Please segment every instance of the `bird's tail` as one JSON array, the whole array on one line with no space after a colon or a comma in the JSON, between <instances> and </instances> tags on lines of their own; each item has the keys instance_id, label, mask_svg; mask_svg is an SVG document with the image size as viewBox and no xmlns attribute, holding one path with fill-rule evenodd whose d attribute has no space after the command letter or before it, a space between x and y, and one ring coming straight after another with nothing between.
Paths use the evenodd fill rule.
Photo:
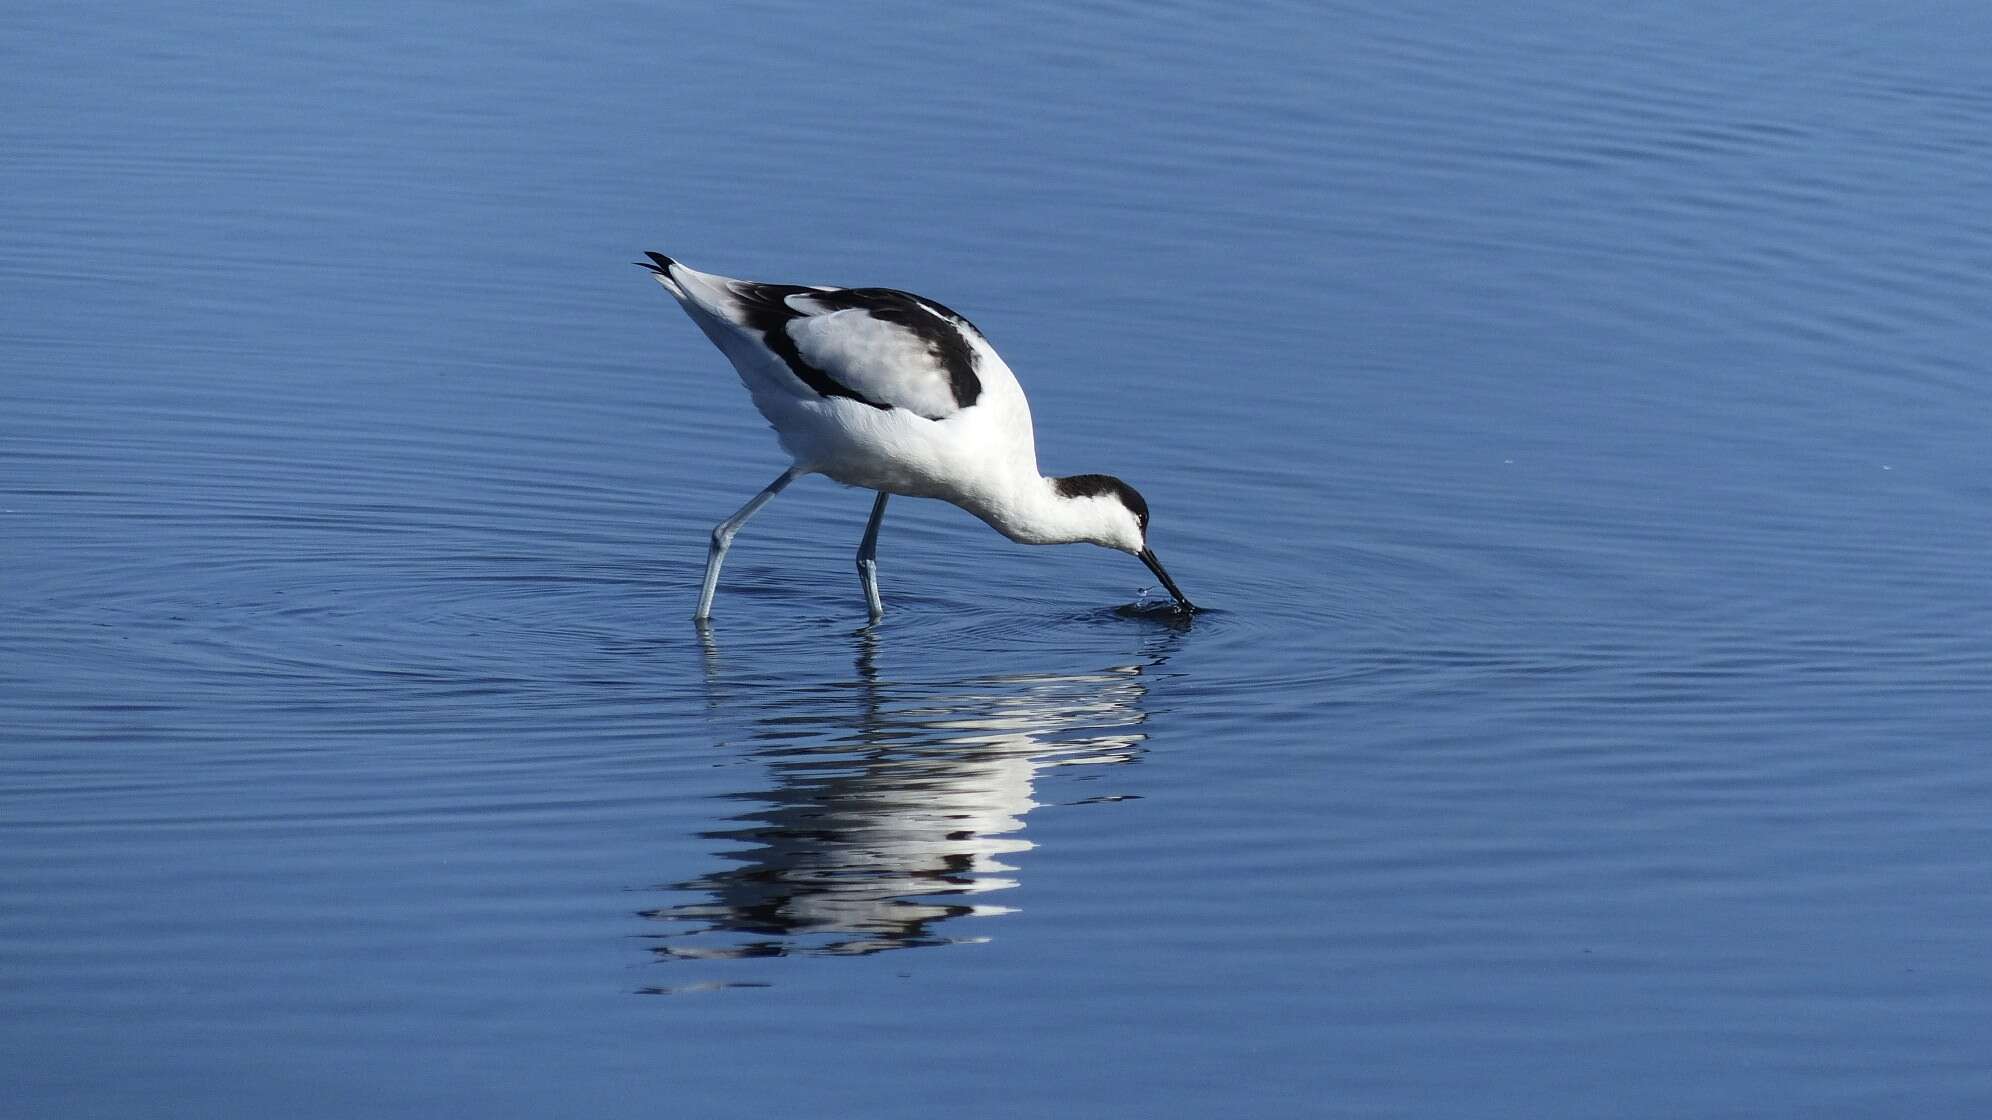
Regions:
<instances>
[{"instance_id":1,"label":"bird's tail","mask_svg":"<svg viewBox=\"0 0 1992 1120\"><path fill-rule=\"evenodd\" d=\"M682 301L686 297L686 291L673 275L673 269L677 266L675 261L661 253L646 251L645 255L651 259L647 262L635 262L638 266L648 269L665 288Z\"/></svg>"}]
</instances>

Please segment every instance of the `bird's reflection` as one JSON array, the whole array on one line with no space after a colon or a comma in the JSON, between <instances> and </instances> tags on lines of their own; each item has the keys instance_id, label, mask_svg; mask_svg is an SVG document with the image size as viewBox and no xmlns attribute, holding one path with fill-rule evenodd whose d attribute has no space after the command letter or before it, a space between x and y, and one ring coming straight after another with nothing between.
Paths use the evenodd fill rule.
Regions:
<instances>
[{"instance_id":1,"label":"bird's reflection","mask_svg":"<svg viewBox=\"0 0 1992 1120\"><path fill-rule=\"evenodd\" d=\"M944 683L896 683L880 678L875 637L859 634L856 678L810 688L727 682L724 659L708 646L708 687L717 715L748 706L753 712L751 755L773 774L770 788L737 796L752 807L705 837L740 845L719 855L730 865L664 888L686 900L640 912L673 928L653 934L653 952L665 959L730 959L798 954L854 955L982 938L955 919L1005 913L988 897L1018 884L1012 857L1035 846L1021 834L1049 768L1124 763L1138 756L1143 739L1144 662L1081 673L974 678Z\"/></svg>"}]
</instances>

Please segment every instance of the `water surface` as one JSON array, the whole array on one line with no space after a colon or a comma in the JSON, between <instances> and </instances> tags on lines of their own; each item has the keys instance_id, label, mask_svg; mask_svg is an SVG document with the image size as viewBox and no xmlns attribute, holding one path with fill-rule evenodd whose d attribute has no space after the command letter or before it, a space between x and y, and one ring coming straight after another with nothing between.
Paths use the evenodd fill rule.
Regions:
<instances>
[{"instance_id":1,"label":"water surface","mask_svg":"<svg viewBox=\"0 0 1992 1120\"><path fill-rule=\"evenodd\" d=\"M0 717L0 1066L21 1115L579 1115L632 1107L690 1115L1968 1115L1992 1105L1992 879L1992 632L1984 293L1992 262L1992 87L1984 16L1954 8L1537 5L1524 17L1457 3L1226 10L1074 3L981 13L764 4L700 12L340 9L188 14L56 5L0 17L18 56L0 81ZM1046 469L1119 473L1149 497L1155 548L1206 614L1169 616L1138 562L1093 548L1021 549L941 504L894 502L880 549L888 619L869 630L851 561L870 497L805 480L741 534L707 635L689 625L708 530L786 465L720 357L631 261L643 248L762 280L906 286L972 316L1030 389Z\"/></svg>"}]
</instances>

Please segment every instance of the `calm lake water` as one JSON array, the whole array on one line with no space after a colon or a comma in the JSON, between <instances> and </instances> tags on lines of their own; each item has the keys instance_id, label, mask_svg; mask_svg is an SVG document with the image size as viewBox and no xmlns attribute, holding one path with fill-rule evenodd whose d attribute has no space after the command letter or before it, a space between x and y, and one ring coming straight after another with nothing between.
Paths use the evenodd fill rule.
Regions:
<instances>
[{"instance_id":1,"label":"calm lake water","mask_svg":"<svg viewBox=\"0 0 1992 1120\"><path fill-rule=\"evenodd\" d=\"M832 6L783 2L674 10L352 4L241 12L18 4L0 18L0 227L0 1082L15 1115L1299 1116L1967 1116L1992 1111L1992 385L1992 14L1967 5L1484 4ZM1156 549L1205 615L1126 611L1153 581L1135 560L1093 548L1024 549L941 503L895 502L879 559L889 617L869 631L851 563L870 495L807 479L741 534L707 639L689 624L709 528L787 465L721 357L632 261L649 248L731 276L913 288L973 317L1032 392L1045 468L1122 474L1150 499Z\"/></svg>"}]
</instances>

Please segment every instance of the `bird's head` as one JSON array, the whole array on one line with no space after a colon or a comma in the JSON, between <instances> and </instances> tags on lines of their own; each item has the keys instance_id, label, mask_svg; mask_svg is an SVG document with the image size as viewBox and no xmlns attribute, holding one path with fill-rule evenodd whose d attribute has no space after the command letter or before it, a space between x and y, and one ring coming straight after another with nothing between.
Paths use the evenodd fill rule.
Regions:
<instances>
[{"instance_id":1,"label":"bird's head","mask_svg":"<svg viewBox=\"0 0 1992 1120\"><path fill-rule=\"evenodd\" d=\"M1119 478L1098 473L1055 478L1052 483L1059 496L1084 508L1088 515L1087 541L1134 555L1143 561L1185 610L1196 609L1170 577L1146 542L1150 509L1141 494Z\"/></svg>"}]
</instances>

